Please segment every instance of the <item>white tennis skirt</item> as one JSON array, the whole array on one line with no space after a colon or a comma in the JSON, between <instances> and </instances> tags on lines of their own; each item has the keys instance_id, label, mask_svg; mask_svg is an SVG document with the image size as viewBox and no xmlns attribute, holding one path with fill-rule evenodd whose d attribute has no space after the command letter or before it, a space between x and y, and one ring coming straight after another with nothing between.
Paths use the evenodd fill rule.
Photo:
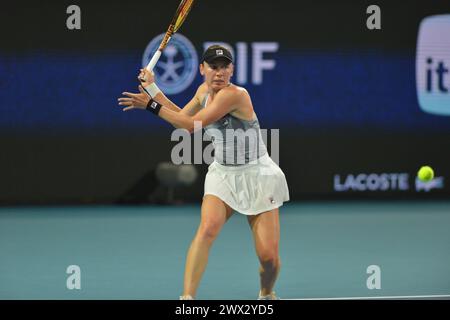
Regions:
<instances>
[{"instance_id":1,"label":"white tennis skirt","mask_svg":"<svg viewBox=\"0 0 450 320\"><path fill-rule=\"evenodd\" d=\"M283 205L283 202L289 201L289 192L287 182L284 173L274 161L266 154L255 161L248 164L237 166L224 166L215 161L210 164L208 170L205 180L204 191L204 195L210 194L216 196L222 200L234 210L246 215L254 215L277 208Z\"/></svg>"}]
</instances>

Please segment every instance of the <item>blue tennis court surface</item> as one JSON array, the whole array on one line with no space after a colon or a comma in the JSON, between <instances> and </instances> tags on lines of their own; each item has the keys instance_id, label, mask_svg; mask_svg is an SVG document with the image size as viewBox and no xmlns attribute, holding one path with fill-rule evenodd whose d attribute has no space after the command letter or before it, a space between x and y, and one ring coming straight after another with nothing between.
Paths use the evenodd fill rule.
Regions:
<instances>
[{"instance_id":1,"label":"blue tennis court surface","mask_svg":"<svg viewBox=\"0 0 450 320\"><path fill-rule=\"evenodd\" d=\"M22 207L0 208L0 299L177 299L182 290L184 264L187 250L198 226L200 206L135 206ZM290 203L282 207L280 212L281 230L280 246L282 267L275 291L283 299L370 297L406 297L434 295L443 298L450 297L450 202L394 202L372 201L368 202L322 202ZM256 299L259 290L258 261L255 254L251 232L245 217L236 213L227 223L212 248L208 265L197 295L197 299ZM67 280L71 275L66 272L69 266L79 266L81 289L68 289ZM378 279L381 289L368 289L367 280L373 274L366 271L369 266L379 266Z\"/></svg>"}]
</instances>

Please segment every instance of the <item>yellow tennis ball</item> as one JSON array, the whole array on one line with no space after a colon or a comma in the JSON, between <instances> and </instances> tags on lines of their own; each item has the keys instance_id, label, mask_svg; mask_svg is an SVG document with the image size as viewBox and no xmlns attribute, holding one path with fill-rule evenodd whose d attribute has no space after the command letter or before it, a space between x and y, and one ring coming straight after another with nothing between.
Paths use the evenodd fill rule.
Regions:
<instances>
[{"instance_id":1,"label":"yellow tennis ball","mask_svg":"<svg viewBox=\"0 0 450 320\"><path fill-rule=\"evenodd\" d=\"M434 177L434 173L433 169L429 166L422 166L418 172L418 174L417 174L420 180L426 182L432 180Z\"/></svg>"}]
</instances>

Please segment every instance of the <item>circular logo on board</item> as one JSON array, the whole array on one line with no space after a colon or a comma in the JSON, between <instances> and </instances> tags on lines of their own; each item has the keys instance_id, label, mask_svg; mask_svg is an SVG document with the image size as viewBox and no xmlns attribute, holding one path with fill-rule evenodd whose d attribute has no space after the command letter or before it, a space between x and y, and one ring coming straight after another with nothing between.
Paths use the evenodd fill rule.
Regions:
<instances>
[{"instance_id":1,"label":"circular logo on board","mask_svg":"<svg viewBox=\"0 0 450 320\"><path fill-rule=\"evenodd\" d=\"M153 71L158 85L165 94L172 95L180 93L190 86L195 78L198 71L198 55L193 45L187 38L180 34L175 34L171 39L167 47L163 50L162 54ZM147 46L143 55L142 63L144 69L158 48L165 34L160 34L151 40Z\"/></svg>"}]
</instances>

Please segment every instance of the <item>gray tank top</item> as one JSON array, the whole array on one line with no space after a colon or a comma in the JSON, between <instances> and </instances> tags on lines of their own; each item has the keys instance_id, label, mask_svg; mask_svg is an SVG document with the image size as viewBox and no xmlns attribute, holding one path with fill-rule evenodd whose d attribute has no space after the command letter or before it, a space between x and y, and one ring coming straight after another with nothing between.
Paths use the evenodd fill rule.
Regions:
<instances>
[{"instance_id":1,"label":"gray tank top","mask_svg":"<svg viewBox=\"0 0 450 320\"><path fill-rule=\"evenodd\" d=\"M243 120L233 116L231 114L227 114L217 121L205 127L206 134L210 137L214 147L214 158L219 164L230 166L236 166L245 164L258 159L267 153L267 150L262 137L259 122L256 116L253 120ZM207 94L202 103L202 108L206 107L209 95Z\"/></svg>"}]
</instances>

